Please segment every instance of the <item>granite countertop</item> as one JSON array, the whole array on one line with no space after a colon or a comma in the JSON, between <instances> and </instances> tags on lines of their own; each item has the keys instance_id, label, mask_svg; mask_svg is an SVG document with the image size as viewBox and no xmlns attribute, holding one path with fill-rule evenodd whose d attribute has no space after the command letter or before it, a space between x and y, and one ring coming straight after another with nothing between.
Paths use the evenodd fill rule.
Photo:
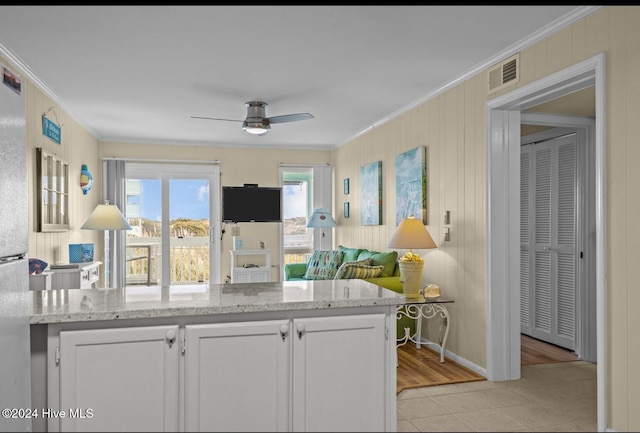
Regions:
<instances>
[{"instance_id":1,"label":"granite countertop","mask_svg":"<svg viewBox=\"0 0 640 433\"><path fill-rule=\"evenodd\" d=\"M39 324L164 317L254 312L377 306L382 305L400 305L406 302L406 296L362 280L348 280L289 281L264 283L207 284L164 286L139 286L117 289L81 289L32 291L30 324Z\"/></svg>"}]
</instances>

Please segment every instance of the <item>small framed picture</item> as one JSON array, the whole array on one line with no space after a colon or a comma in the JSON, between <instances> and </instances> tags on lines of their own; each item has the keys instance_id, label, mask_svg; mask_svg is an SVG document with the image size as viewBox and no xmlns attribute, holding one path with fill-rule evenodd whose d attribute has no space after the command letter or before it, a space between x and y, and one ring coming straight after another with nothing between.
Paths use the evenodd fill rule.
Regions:
<instances>
[{"instance_id":1,"label":"small framed picture","mask_svg":"<svg viewBox=\"0 0 640 433\"><path fill-rule=\"evenodd\" d=\"M345 218L349 218L350 216L350 206L349 202L344 202L344 216Z\"/></svg>"},{"instance_id":2,"label":"small framed picture","mask_svg":"<svg viewBox=\"0 0 640 433\"><path fill-rule=\"evenodd\" d=\"M9 87L14 91L19 94L21 93L21 80L17 77L9 70L5 67L2 68L3 79L3 83Z\"/></svg>"},{"instance_id":3,"label":"small framed picture","mask_svg":"<svg viewBox=\"0 0 640 433\"><path fill-rule=\"evenodd\" d=\"M344 181L344 194L347 195L351 192L350 191L349 178L345 178Z\"/></svg>"}]
</instances>

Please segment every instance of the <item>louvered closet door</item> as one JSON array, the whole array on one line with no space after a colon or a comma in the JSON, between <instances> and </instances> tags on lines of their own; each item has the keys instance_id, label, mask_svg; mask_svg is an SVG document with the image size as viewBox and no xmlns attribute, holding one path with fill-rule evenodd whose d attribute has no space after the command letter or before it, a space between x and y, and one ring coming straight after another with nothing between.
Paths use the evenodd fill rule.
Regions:
<instances>
[{"instance_id":1,"label":"louvered closet door","mask_svg":"<svg viewBox=\"0 0 640 433\"><path fill-rule=\"evenodd\" d=\"M577 163L576 134L571 134L522 147L521 158L521 332L528 335L575 351L576 307L576 271Z\"/></svg>"}]
</instances>

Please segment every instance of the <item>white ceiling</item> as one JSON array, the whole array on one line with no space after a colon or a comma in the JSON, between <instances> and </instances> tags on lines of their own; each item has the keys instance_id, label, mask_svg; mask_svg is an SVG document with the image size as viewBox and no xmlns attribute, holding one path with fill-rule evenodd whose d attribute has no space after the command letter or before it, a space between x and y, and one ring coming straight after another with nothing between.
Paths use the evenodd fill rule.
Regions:
<instances>
[{"instance_id":1,"label":"white ceiling","mask_svg":"<svg viewBox=\"0 0 640 433\"><path fill-rule=\"evenodd\" d=\"M0 52L18 64L20 73L33 80L63 109L101 141L194 145L332 149L421 102L472 73L481 71L547 34L597 9L590 6L531 6L0 6ZM314 119L273 125L270 134L255 137L243 131L239 122L191 119L196 116L243 120L247 114L244 103L253 99L267 102L266 117L305 112L312 113Z\"/></svg>"}]
</instances>

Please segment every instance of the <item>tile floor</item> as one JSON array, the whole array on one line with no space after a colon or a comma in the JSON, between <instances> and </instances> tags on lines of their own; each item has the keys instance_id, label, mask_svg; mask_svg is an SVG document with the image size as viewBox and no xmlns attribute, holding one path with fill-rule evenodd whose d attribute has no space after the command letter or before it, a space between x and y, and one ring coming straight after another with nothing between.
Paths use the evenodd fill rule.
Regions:
<instances>
[{"instance_id":1,"label":"tile floor","mask_svg":"<svg viewBox=\"0 0 640 433\"><path fill-rule=\"evenodd\" d=\"M514 381L495 382L483 381L415 388L402 391L397 397L397 432L558 432L597 431L597 420L596 365L583 361L522 366L522 379Z\"/></svg>"}]
</instances>

